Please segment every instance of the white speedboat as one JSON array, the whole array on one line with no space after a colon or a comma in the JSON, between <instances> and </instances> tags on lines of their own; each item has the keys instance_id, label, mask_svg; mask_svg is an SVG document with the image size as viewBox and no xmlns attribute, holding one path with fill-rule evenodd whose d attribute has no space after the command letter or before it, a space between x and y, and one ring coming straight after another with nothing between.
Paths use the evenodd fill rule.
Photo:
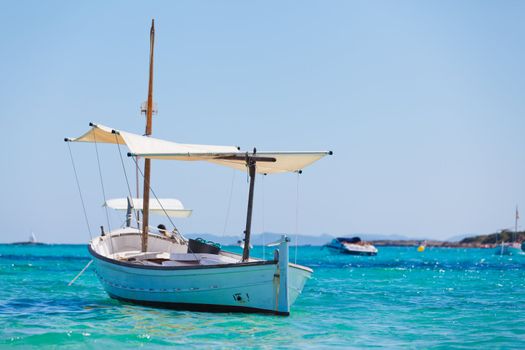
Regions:
<instances>
[{"instance_id":1,"label":"white speedboat","mask_svg":"<svg viewBox=\"0 0 525 350\"><path fill-rule=\"evenodd\" d=\"M325 247L337 252L353 255L361 255L370 256L377 255L378 251L376 247L370 243L364 242L358 237L346 238L348 237L339 237L334 239L329 243Z\"/></svg>"},{"instance_id":2,"label":"white speedboat","mask_svg":"<svg viewBox=\"0 0 525 350\"><path fill-rule=\"evenodd\" d=\"M133 303L189 310L258 312L288 315L291 306L301 293L306 282L313 272L310 268L288 262L289 238L282 236L271 260L256 259L250 256L250 239L255 179L257 174L268 174L298 172L331 152L256 152L243 152L233 146L216 146L175 143L150 137L153 106L152 86L154 28L152 23L151 35L150 74L148 101L145 110L147 119L145 136L118 130L100 125L90 124L90 128L83 136L64 140L70 142L86 142L115 144L120 149L120 145L126 145L129 151L128 156L134 160L137 169L143 176L143 198L108 200L105 206L119 210L127 210L126 226L110 232L104 232L89 243L89 252L93 258L94 269L102 285L110 297ZM205 161L248 172L250 178L246 225L242 255L225 251L214 245L202 241L187 239L175 229L169 235L163 225L160 235L149 228L149 212L165 214L171 221L171 217L187 217L191 212L185 209L179 201L172 199L150 199L151 159L160 160L194 161ZM131 227L133 212L141 226ZM136 158L144 159L144 172L139 168ZM137 218L142 212L142 221ZM72 155L73 167L76 172Z\"/></svg>"}]
</instances>

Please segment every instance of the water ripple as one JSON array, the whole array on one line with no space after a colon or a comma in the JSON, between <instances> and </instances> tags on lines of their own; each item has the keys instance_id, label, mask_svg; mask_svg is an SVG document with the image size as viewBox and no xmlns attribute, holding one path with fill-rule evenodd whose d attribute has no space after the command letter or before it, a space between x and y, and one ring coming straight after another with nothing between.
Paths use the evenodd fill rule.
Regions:
<instances>
[{"instance_id":1,"label":"water ripple","mask_svg":"<svg viewBox=\"0 0 525 350\"><path fill-rule=\"evenodd\" d=\"M381 248L377 257L356 257L331 254L314 247L299 247L298 262L314 268L313 278L309 280L290 317L244 314L213 314L157 309L119 303L107 297L94 274L90 271L83 275L72 288L66 285L90 259L84 246L11 247L0 246L0 347L36 348L41 347L93 348L110 347L179 347L187 349L199 348L288 349L352 348L377 347L392 349L421 348L522 348L525 343L525 259L521 257L495 257L490 250L430 249L422 254L408 248Z\"/></svg>"}]
</instances>

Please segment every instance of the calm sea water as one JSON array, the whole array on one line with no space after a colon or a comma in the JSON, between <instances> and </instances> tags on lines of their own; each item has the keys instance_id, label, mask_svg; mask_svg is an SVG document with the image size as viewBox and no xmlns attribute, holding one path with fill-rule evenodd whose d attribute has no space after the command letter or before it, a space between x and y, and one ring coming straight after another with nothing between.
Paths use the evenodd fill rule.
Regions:
<instances>
[{"instance_id":1,"label":"calm sea water","mask_svg":"<svg viewBox=\"0 0 525 350\"><path fill-rule=\"evenodd\" d=\"M299 247L297 262L312 267L315 271L292 310L291 317L245 314L212 314L156 309L119 303L107 297L92 271L88 270L71 288L66 285L89 260L85 246L59 245L29 247L0 245L0 347L36 348L41 346L75 348L125 347L244 348L287 348L300 349L377 347L392 348L525 348L525 256L499 257L493 255L492 250L428 248L421 254L413 248L382 247L377 257L360 257L336 255L316 247ZM261 255L261 248L256 247L253 255Z\"/></svg>"}]
</instances>

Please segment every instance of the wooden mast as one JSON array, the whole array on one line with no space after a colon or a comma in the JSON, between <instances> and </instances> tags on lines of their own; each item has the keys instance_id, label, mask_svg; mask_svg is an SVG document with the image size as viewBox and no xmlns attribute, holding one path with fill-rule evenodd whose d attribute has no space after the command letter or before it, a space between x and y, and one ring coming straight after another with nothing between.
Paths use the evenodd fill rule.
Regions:
<instances>
[{"instance_id":1,"label":"wooden mast","mask_svg":"<svg viewBox=\"0 0 525 350\"><path fill-rule=\"evenodd\" d=\"M252 157L247 156L247 166L249 170L250 183L249 190L246 225L244 243L242 262L249 261L250 245L251 225L252 219L253 205L254 189L254 185L256 174L256 160ZM255 154L255 148L254 151Z\"/></svg>"},{"instance_id":2,"label":"wooden mast","mask_svg":"<svg viewBox=\"0 0 525 350\"><path fill-rule=\"evenodd\" d=\"M143 209L142 232L142 243L141 248L142 252L146 252L148 247L148 235L149 213L150 182L151 164L151 160L146 157L144 167L144 176L143 199ZM152 122L153 100L153 73L154 51L154 38L155 34L154 25L154 20L153 18L150 33L150 54L149 77L148 95L146 117L146 124L145 135L148 136L152 134Z\"/></svg>"}]
</instances>

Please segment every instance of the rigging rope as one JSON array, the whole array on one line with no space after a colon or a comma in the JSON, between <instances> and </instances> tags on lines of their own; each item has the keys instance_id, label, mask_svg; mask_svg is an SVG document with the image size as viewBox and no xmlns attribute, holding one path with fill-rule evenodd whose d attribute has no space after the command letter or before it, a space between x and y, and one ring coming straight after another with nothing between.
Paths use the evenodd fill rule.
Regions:
<instances>
[{"instance_id":1,"label":"rigging rope","mask_svg":"<svg viewBox=\"0 0 525 350\"><path fill-rule=\"evenodd\" d=\"M168 214L152 187L151 187L149 183L145 183L151 192L154 196L167 218L170 222L173 227L176 228L176 227L170 216ZM132 157L133 160L137 166L137 168L144 180L145 181L144 175L137 162L135 158L136 157ZM197 261L198 260L199 260L197 256L195 254L190 248L189 243L188 244L188 251L192 254L193 254ZM179 233L181 236L183 235Z\"/></svg>"},{"instance_id":2,"label":"rigging rope","mask_svg":"<svg viewBox=\"0 0 525 350\"><path fill-rule=\"evenodd\" d=\"M137 157L136 156L137 160L135 163L135 167L136 183L136 188L137 198L140 198L139 181L139 163L138 165L139 158ZM140 219L140 211L137 211L136 213L137 219L137 223ZM140 229L139 225L137 228Z\"/></svg>"},{"instance_id":3,"label":"rigging rope","mask_svg":"<svg viewBox=\"0 0 525 350\"><path fill-rule=\"evenodd\" d=\"M102 171L101 170L100 159L98 149L98 144L96 138L96 133L93 133L95 147L97 160L99 174L104 202L105 204L106 202L106 198L105 189L103 181ZM111 231L111 227L109 217L109 212L107 206L103 206L105 207L106 218L108 226L109 231Z\"/></svg>"},{"instance_id":4,"label":"rigging rope","mask_svg":"<svg viewBox=\"0 0 525 350\"><path fill-rule=\"evenodd\" d=\"M78 177L74 160L69 142L67 142L68 147L71 161L74 172L75 177L78 190L83 210L83 212L86 224L90 238L91 241L92 239L92 235L91 231L84 201L82 194L80 185Z\"/></svg>"},{"instance_id":5,"label":"rigging rope","mask_svg":"<svg viewBox=\"0 0 525 350\"><path fill-rule=\"evenodd\" d=\"M96 138L96 133L93 133L95 147L97 160L99 174L101 185L104 202L104 204L106 204L106 199L105 188L104 186L102 173L98 148L98 144ZM104 205L107 223L109 231L110 232L112 231L111 228L109 217L109 213L107 205L105 205ZM112 252L114 253L115 251L113 245L113 238L111 234L109 236L109 240L111 247Z\"/></svg>"},{"instance_id":6,"label":"rigging rope","mask_svg":"<svg viewBox=\"0 0 525 350\"><path fill-rule=\"evenodd\" d=\"M154 196L157 201L159 205L170 222L175 229L176 227L174 223L171 219L171 217L170 217L160 201L152 187L151 187L149 183L146 183L147 186ZM144 175L142 171L138 166L137 168L144 180ZM134 159L135 164L137 164L135 158L136 157L132 157L133 161Z\"/></svg>"},{"instance_id":7,"label":"rigging rope","mask_svg":"<svg viewBox=\"0 0 525 350\"><path fill-rule=\"evenodd\" d=\"M117 142L116 143L118 147L118 151L120 158L123 171L127 185L129 196L130 194L130 200L134 199L133 198L130 185L125 167L124 161L123 159L121 150L120 145L118 142L118 137L116 133L114 134ZM133 212L137 221L139 220L137 213L137 210L133 210Z\"/></svg>"},{"instance_id":8,"label":"rigging rope","mask_svg":"<svg viewBox=\"0 0 525 350\"><path fill-rule=\"evenodd\" d=\"M224 236L226 231L229 218L230 209L231 207L231 203L233 194L234 184L236 171L237 170L233 169L232 174L231 186L230 191L225 220L223 229L222 236Z\"/></svg>"},{"instance_id":9,"label":"rigging rope","mask_svg":"<svg viewBox=\"0 0 525 350\"><path fill-rule=\"evenodd\" d=\"M261 208L262 220L262 249L263 261L265 258L265 249L266 245L265 238L265 187L264 182L265 176L263 173L262 178L262 204Z\"/></svg>"}]
</instances>

